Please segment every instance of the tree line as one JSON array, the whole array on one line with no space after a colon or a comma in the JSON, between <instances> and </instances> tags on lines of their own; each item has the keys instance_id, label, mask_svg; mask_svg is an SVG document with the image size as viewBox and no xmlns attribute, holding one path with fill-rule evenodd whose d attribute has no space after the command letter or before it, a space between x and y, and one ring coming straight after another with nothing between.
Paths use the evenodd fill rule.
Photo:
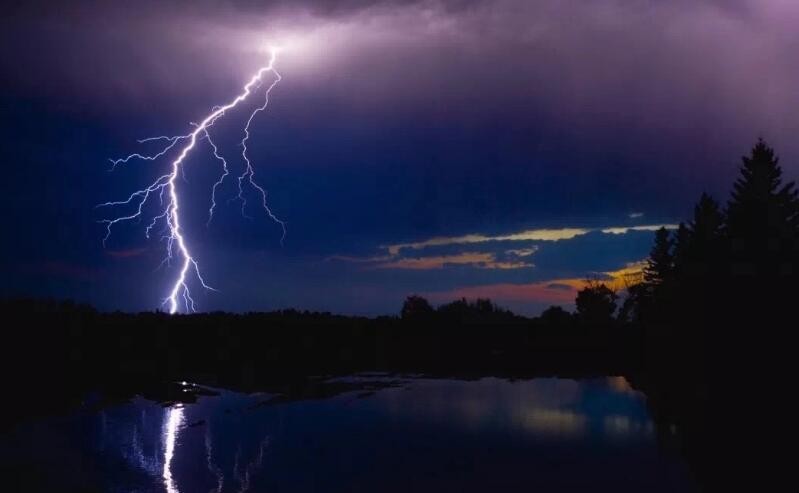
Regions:
<instances>
[{"instance_id":1,"label":"tree line","mask_svg":"<svg viewBox=\"0 0 799 493\"><path fill-rule=\"evenodd\" d=\"M620 355L611 349L622 346L628 358L624 375L645 394L662 439L679 442L704 490L732 491L741 489L783 491L785 473L792 470L789 456L778 452L789 444L796 408L786 402L785 393L795 386L795 343L792 335L797 324L796 301L799 284L799 193L793 181L785 180L778 156L761 138L743 158L727 199L721 201L703 192L694 207L692 216L673 230L658 229L639 281L620 292L600 280L588 280L575 299L575 314L553 305L528 324L535 336L530 347L545 348L542 354L575 354L580 347L607 355L604 364ZM425 313L425 317L446 318L450 312L444 307L435 310L421 298L411 296L403 307L403 315ZM490 300L460 301L461 310L480 311L483 320L497 312Z\"/></svg>"}]
</instances>

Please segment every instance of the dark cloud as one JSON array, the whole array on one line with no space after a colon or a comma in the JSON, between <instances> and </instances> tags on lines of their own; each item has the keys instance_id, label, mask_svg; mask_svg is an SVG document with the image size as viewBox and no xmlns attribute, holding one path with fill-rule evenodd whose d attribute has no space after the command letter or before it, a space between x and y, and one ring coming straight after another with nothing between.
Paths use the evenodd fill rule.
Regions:
<instances>
[{"instance_id":1,"label":"dark cloud","mask_svg":"<svg viewBox=\"0 0 799 493\"><path fill-rule=\"evenodd\" d=\"M529 261L535 268L489 269L447 264L445 276L418 271L382 272L321 260L337 254L362 257L376 254L381 246L475 233L490 236L524 229L635 224L629 213L645 211L646 223L673 222L687 215L699 191L725 192L740 156L759 134L776 146L789 177L796 175L799 86L799 30L799 4L777 0L697 1L594 0L400 1L147 1L141 2L18 2L5 10L0 25L0 107L8 173L1 185L4 231L18 231L17 240L2 246L2 258L39 265L48 262L116 269L104 291L81 292L106 306L149 307L158 296L130 288L147 283L157 291L166 274L147 270L158 264L160 244L145 244L137 225L118 231L109 246L113 252L143 252L121 262L101 250L96 203L115 198L150 178L157 164L138 163L109 175L106 158L128 153L137 138L182 131L210 107L230 97L265 57L263 47L273 41L297 45L278 61L285 80L277 89L269 111L254 125L251 152L274 209L288 222L289 235L283 248L274 225L260 217L244 222L235 207L219 210L219 222L205 229L206 193L188 196L185 220L195 247L227 294L203 302L236 309L286 305L357 308L357 297L370 292L367 312L393 307L406 291L442 291L485 284L540 282L614 270L647 254L651 231L614 236L594 232L566 242L431 247L424 255L491 254L498 262ZM200 190L219 166L208 158L193 157L187 179ZM15 273L1 287L51 293L58 289ZM238 128L219 124L221 148L235 153ZM323 301L324 289L302 291L309 285L328 287L337 294ZM529 258L507 250L539 246ZM262 282L235 274L243 272L270 279ZM403 250L404 259L421 253Z\"/></svg>"},{"instance_id":2,"label":"dark cloud","mask_svg":"<svg viewBox=\"0 0 799 493\"><path fill-rule=\"evenodd\" d=\"M64 278L77 281L96 282L102 276L102 272L89 266L68 263L60 261L51 261L29 267L31 271L47 276L53 276L57 278Z\"/></svg>"},{"instance_id":3,"label":"dark cloud","mask_svg":"<svg viewBox=\"0 0 799 493\"><path fill-rule=\"evenodd\" d=\"M573 287L569 285L560 283L550 283L546 285L546 288L555 290L572 291L573 291Z\"/></svg>"}]
</instances>

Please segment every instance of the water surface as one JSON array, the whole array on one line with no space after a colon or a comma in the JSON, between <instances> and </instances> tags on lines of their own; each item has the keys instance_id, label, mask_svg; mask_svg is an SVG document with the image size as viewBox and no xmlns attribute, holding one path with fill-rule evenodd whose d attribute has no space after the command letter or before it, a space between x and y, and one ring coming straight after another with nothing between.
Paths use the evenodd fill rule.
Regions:
<instances>
[{"instance_id":1,"label":"water surface","mask_svg":"<svg viewBox=\"0 0 799 493\"><path fill-rule=\"evenodd\" d=\"M390 386L372 392L352 391L324 399L289 401L262 394L248 395L220 390L217 396L200 397L196 403L166 406L139 398L126 403L25 424L0 437L0 457L12 476L23 482L19 491L202 492L459 492L574 491L653 492L690 491L691 479L680 457L657 445L654 426L647 412L643 395L631 390L623 378L578 380L547 378L513 381L491 378L468 381L377 376L351 377L345 381Z\"/></svg>"}]
</instances>

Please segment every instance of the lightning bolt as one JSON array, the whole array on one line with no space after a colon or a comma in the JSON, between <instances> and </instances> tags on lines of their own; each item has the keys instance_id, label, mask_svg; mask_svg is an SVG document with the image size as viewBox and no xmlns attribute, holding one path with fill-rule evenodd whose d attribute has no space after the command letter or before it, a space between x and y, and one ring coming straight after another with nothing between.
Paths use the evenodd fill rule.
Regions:
<instances>
[{"instance_id":1,"label":"lightning bolt","mask_svg":"<svg viewBox=\"0 0 799 493\"><path fill-rule=\"evenodd\" d=\"M211 205L209 209L207 225L211 222L217 205L216 198L217 189L229 174L228 162L219 152L209 130L224 114L246 100L256 90L263 85L265 73L273 73L274 81L266 87L263 104L254 109L247 120L244 129L244 136L240 142L242 150L241 155L245 165L243 173L238 178L238 195L234 199L240 200L242 213L246 217L245 209L247 204L244 194L244 187L248 185L260 194L262 206L268 217L280 225L282 229L281 245L286 235L286 224L275 215L267 203L267 191L255 181L253 167L247 153L247 142L250 136L250 126L255 116L267 108L271 91L283 79L274 67L279 49L271 47L269 63L257 71L233 100L222 106L216 106L199 124L193 124L194 129L190 134L173 136L157 136L139 140L138 143L153 142L166 142L165 146L155 153L150 155L135 153L119 159L111 159L112 170L133 160L156 161L174 149L180 149L176 157L171 163L170 172L158 177L149 185L130 194L127 199L99 204L98 208L122 206L134 206L134 212L98 221L106 225L106 233L103 242L104 246L111 233L112 227L123 222L142 219L144 206L156 194L160 201L160 213L154 215L145 230L145 235L148 239L154 227L161 221L165 223L166 234L163 238L167 243L165 263L169 264L175 255L181 262L179 272L168 295L163 301L163 305L168 305L170 314L176 313L182 305L186 311L195 311L195 304L190 292L188 278L192 274L203 288L214 291L204 280L197 261L190 251L181 226L180 204L176 181L179 175L183 174L184 162L199 140L204 139L208 141L214 156L222 165L222 173L211 189Z\"/></svg>"}]
</instances>

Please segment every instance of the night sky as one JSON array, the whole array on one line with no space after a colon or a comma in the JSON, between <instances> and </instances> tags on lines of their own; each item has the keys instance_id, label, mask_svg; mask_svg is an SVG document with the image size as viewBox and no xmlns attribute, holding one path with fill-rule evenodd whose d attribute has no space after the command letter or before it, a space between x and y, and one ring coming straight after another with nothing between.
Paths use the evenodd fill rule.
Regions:
<instances>
[{"instance_id":1,"label":"night sky","mask_svg":"<svg viewBox=\"0 0 799 493\"><path fill-rule=\"evenodd\" d=\"M289 228L282 246L280 227L253 205L242 218L233 181L220 188L218 214L206 228L211 187L221 170L206 143L189 157L180 183L185 235L215 293L192 286L198 310L267 310L290 307L367 315L397 313L406 294L419 293L438 303L461 297L486 296L522 314L536 314L550 304L571 305L580 278L608 278L645 258L656 227L684 221L702 190L724 199L743 155L761 135L778 151L787 176L797 176L799 113L799 3L791 0L605 0L348 1L301 2L206 1L84 2L31 3L5 8L0 23L0 103L2 134L2 226L0 295L69 298L109 310L152 310L159 307L175 275L174 267L160 267L166 245L143 234L148 221L117 226L104 248L101 202L123 198L164 172L170 161L132 161L111 172L108 159L157 148L136 139L186 133L216 105L229 101L268 58L268 45L283 46L276 66L284 78L273 91L269 108L252 122L249 154L272 209ZM241 171L238 143L250 105L230 114L215 127L215 139L234 171Z\"/></svg>"}]
</instances>

